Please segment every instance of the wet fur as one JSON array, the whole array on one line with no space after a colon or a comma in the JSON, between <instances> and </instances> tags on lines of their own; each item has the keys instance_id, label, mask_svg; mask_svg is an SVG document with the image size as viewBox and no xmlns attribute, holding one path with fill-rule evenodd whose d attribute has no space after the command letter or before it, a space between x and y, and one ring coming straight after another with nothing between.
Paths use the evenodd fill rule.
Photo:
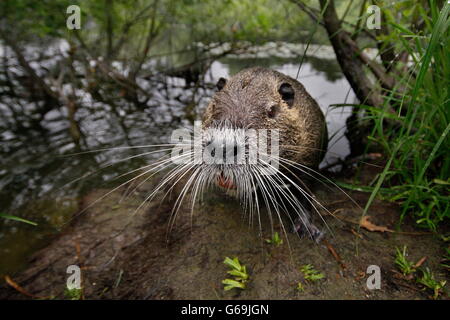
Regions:
<instances>
[{"instance_id":1,"label":"wet fur","mask_svg":"<svg viewBox=\"0 0 450 320\"><path fill-rule=\"evenodd\" d=\"M301 83L294 79L276 71L259 67L242 70L227 81L224 88L215 94L206 109L203 118L203 127L208 128L216 121L228 120L237 127L249 129L280 129L280 156L285 157L295 162L300 163L312 168L317 168L324 156L328 141L326 125L324 115L316 102L307 92ZM277 89L284 83L288 83L292 85L295 91L294 105L290 108L282 99ZM267 111L273 105L278 105L281 109L275 118L267 118ZM295 146L297 152L291 152L281 145Z\"/></svg>"}]
</instances>

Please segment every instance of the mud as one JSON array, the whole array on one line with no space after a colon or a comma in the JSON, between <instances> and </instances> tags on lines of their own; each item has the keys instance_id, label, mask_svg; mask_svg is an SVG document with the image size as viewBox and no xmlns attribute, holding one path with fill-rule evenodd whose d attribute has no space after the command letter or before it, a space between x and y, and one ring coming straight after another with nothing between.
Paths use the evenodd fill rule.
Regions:
<instances>
[{"instance_id":1,"label":"mud","mask_svg":"<svg viewBox=\"0 0 450 320\"><path fill-rule=\"evenodd\" d=\"M0 299L67 298L64 293L68 265L81 265L83 293L84 299L428 299L430 294L414 282L401 278L394 263L395 249L406 245L412 262L427 256L424 266L430 267L437 279L445 279L446 275L440 263L444 250L441 241L434 235L415 229L412 221L405 221L400 232L371 232L357 226L362 211L335 187L316 186L316 196L334 216L322 211L327 226L325 240L318 244L289 232L286 237L279 223L275 223L274 228L283 238L283 243L278 246L266 242L271 236L270 221L266 218L262 219L263 233L260 237L258 224L249 225L248 219L242 217L239 204L225 196L211 194L191 213L189 205L184 203L173 228L168 232L169 217L179 189L162 202L154 201L138 212L134 213L154 185L154 181L144 185L129 197L125 197L125 188L108 196L74 218L69 227L45 248L33 255L25 271L9 276L26 294L4 283L0 288ZM229 277L223 261L226 256L237 257L247 268L251 278L245 290L234 289L225 292L221 281ZM400 210L396 206L376 199L368 214L373 224L396 230ZM369 264L381 267L381 290L369 290L366 284L368 275L366 271ZM311 264L326 277L314 282L306 281L298 268L307 264ZM86 206L110 190L97 190L84 197L82 206ZM366 193L352 192L351 197L363 207L369 197ZM296 290L299 282L303 283L304 291Z\"/></svg>"}]
</instances>

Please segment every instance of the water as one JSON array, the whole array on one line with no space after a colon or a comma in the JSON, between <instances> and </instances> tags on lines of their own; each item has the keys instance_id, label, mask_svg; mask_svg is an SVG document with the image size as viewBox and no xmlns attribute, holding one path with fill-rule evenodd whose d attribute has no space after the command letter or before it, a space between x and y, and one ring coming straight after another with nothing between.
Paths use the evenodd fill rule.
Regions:
<instances>
[{"instance_id":1,"label":"water","mask_svg":"<svg viewBox=\"0 0 450 320\"><path fill-rule=\"evenodd\" d=\"M101 187L111 188L119 184L117 178L122 174L145 165L159 154L134 158L100 170L106 164L138 154L142 149L124 149L78 154L82 152L104 148L167 143L173 129L191 126L194 120L199 118L213 91L213 85L221 77L228 77L243 68L253 66L263 66L270 67L295 78L298 72L300 57L277 56L273 53L260 56L230 57L213 63L205 78L209 88L192 89L186 88L183 78L161 78L150 81L138 80L141 85L152 92L153 96L144 107L113 100L109 103L99 103L86 92L76 92L83 102L76 115L82 133L81 142L78 147L69 133L66 108L47 113L40 126L32 125L34 117L25 115L18 120L24 128L20 127L4 104L0 101L0 195L0 213L11 214L37 222L36 227L0 218L0 275L16 271L33 251L45 245L53 235L57 234L77 209L79 198L90 190ZM347 102L353 103L355 98L333 57L309 56L303 64L298 79L318 102L325 114L331 139L328 152L322 166L345 156L349 153L348 142L344 136L345 122L350 113L350 108L329 109L330 104ZM25 110L33 108L25 103ZM77 180L83 176L87 178Z\"/></svg>"}]
</instances>

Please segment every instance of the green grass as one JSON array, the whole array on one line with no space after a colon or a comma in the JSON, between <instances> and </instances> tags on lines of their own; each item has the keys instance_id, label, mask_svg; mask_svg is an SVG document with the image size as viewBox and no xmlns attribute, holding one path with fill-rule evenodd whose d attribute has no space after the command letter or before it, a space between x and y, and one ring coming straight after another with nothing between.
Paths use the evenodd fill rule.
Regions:
<instances>
[{"instance_id":1,"label":"green grass","mask_svg":"<svg viewBox=\"0 0 450 320\"><path fill-rule=\"evenodd\" d=\"M384 108L376 108L360 105L365 111L365 118L373 121L374 125L369 140L383 150L387 160L384 169L370 187L371 195L364 210L365 215L376 196L382 191L383 196L402 205L401 220L407 215L411 215L419 225L436 232L438 225L450 218L450 197L449 192L450 178L450 137L450 51L449 16L450 4L446 3L439 13L435 1L430 1L430 7L435 8L427 12L422 9L420 18L425 21L424 30L417 34L408 29L408 25L398 25L391 21L390 25L394 31L392 36L399 47L398 51L405 50L415 54L412 68L417 72L415 77L398 77L397 82L402 84L406 89L402 92L395 90L386 92ZM398 108L395 113L387 113L388 107L397 101ZM400 128L386 122L387 118L401 124Z\"/></svg>"},{"instance_id":2,"label":"green grass","mask_svg":"<svg viewBox=\"0 0 450 320\"><path fill-rule=\"evenodd\" d=\"M407 255L406 250L406 246L404 246L402 251L398 248L396 248L396 250L395 263L402 273L402 274L406 276L414 273L416 270L414 266L414 263L410 261L406 258Z\"/></svg>"},{"instance_id":3,"label":"green grass","mask_svg":"<svg viewBox=\"0 0 450 320\"><path fill-rule=\"evenodd\" d=\"M440 297L444 291L446 283L446 281L436 280L434 275L432 271L428 268L420 268L419 265L420 263L415 264L407 259L406 245L405 247L404 245L403 250L396 248L396 253L394 262L403 275L405 280L414 281L423 286L423 290L430 290L433 294L433 299L436 299ZM446 265L441 265L444 267ZM421 276L418 275L421 273Z\"/></svg>"},{"instance_id":4,"label":"green grass","mask_svg":"<svg viewBox=\"0 0 450 320\"><path fill-rule=\"evenodd\" d=\"M2 218L16 221L21 222L35 226L37 226L37 223L21 218L16 216L0 213L0 218Z\"/></svg>"},{"instance_id":5,"label":"green grass","mask_svg":"<svg viewBox=\"0 0 450 320\"><path fill-rule=\"evenodd\" d=\"M443 291L446 284L446 281L439 281L435 280L434 274L427 268L424 270L422 270L422 277L418 279L417 278L417 282L423 285L427 288L432 290L433 292L433 298L436 299L441 295Z\"/></svg>"}]
</instances>

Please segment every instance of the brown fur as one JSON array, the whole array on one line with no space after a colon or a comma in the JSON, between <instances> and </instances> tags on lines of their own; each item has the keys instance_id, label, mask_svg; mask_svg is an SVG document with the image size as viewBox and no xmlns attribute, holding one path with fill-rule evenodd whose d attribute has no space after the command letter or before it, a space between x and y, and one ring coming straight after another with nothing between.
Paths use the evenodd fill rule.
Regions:
<instances>
[{"instance_id":1,"label":"brown fur","mask_svg":"<svg viewBox=\"0 0 450 320\"><path fill-rule=\"evenodd\" d=\"M248 129L279 129L280 135L280 156L312 168L317 168L325 153L328 139L325 118L317 103L297 80L273 70L259 67L242 70L228 80L223 88L213 96L203 116L203 128L210 128L214 122L228 120L236 127ZM289 83L294 88L295 96L293 106L289 107L279 94L278 90L283 83ZM272 105L277 105L279 110L275 118L269 118L267 114ZM288 148L297 152L289 152Z\"/></svg>"}]
</instances>

